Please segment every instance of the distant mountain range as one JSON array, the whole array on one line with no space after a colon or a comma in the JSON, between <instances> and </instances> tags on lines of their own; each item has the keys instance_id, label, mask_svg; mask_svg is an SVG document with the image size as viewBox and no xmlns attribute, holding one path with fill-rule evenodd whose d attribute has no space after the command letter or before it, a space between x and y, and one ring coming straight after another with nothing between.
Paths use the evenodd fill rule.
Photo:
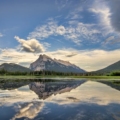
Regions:
<instances>
[{"instance_id":1,"label":"distant mountain range","mask_svg":"<svg viewBox=\"0 0 120 120\"><path fill-rule=\"evenodd\" d=\"M14 72L18 71L23 72L28 72L32 71L28 68L21 66L17 64L11 63L4 63L0 65L0 70L4 69L5 70L10 72Z\"/></svg>"},{"instance_id":2,"label":"distant mountain range","mask_svg":"<svg viewBox=\"0 0 120 120\"><path fill-rule=\"evenodd\" d=\"M0 65L0 70L2 69L13 72L19 71L22 72L39 71L44 70L49 71L62 72L66 72L81 73L85 73L86 71L71 63L67 61L59 60L55 59L55 58L53 59L48 56L44 54L45 55L40 55L38 59L35 62L31 63L29 68L24 67L20 65L12 63L4 63ZM119 70L120 72L120 61L119 61L115 63L108 66L108 67L95 71L92 72L101 73L109 73L113 71L117 71Z\"/></svg>"},{"instance_id":3,"label":"distant mountain range","mask_svg":"<svg viewBox=\"0 0 120 120\"><path fill-rule=\"evenodd\" d=\"M102 69L96 71L94 72L103 73L109 73L113 71L120 71L120 61L117 62L112 64Z\"/></svg>"},{"instance_id":4,"label":"distant mountain range","mask_svg":"<svg viewBox=\"0 0 120 120\"><path fill-rule=\"evenodd\" d=\"M40 55L38 59L34 62L30 64L30 69L34 71L46 70L50 71L63 72L68 72L79 73L83 73L86 71L82 69L75 65L70 63L71 62L61 60L53 59L48 56L44 54L45 55Z\"/></svg>"}]
</instances>

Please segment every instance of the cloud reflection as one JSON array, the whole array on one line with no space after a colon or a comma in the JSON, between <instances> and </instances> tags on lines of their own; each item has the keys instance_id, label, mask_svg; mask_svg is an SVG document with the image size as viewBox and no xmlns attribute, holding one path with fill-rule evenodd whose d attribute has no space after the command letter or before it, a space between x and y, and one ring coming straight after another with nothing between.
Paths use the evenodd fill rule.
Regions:
<instances>
[{"instance_id":1,"label":"cloud reflection","mask_svg":"<svg viewBox=\"0 0 120 120\"><path fill-rule=\"evenodd\" d=\"M74 89L69 92L61 94L57 94L56 96L52 96L46 100L48 101L52 101L50 102L56 103L61 105L65 105L65 104L67 105L83 103L83 104L90 103L94 103L100 105L107 105L112 103L116 103L120 104L120 92L106 85L96 82L91 81L87 81L87 82L83 84L75 89ZM68 99L68 98L72 98L76 99L76 101L72 99Z\"/></svg>"},{"instance_id":2,"label":"cloud reflection","mask_svg":"<svg viewBox=\"0 0 120 120\"><path fill-rule=\"evenodd\" d=\"M29 103L26 105L21 106L21 108L20 108L18 113L11 119L14 120L18 118L23 118L23 117L31 119L34 119L37 115L42 109L44 106L44 104L39 102L31 102L33 103Z\"/></svg>"}]
</instances>

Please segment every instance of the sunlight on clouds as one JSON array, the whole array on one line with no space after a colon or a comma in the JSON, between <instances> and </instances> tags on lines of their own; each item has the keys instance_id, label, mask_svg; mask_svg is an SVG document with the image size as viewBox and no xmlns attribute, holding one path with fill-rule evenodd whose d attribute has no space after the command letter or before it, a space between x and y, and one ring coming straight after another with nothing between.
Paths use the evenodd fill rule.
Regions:
<instances>
[{"instance_id":1,"label":"sunlight on clouds","mask_svg":"<svg viewBox=\"0 0 120 120\"><path fill-rule=\"evenodd\" d=\"M42 53L54 58L59 59L71 62L72 63L77 65L81 68L86 70L87 71L91 71L101 69L111 64L120 60L120 55L119 57L120 49L110 51L100 50L76 50L71 48L67 48L65 49L61 49L56 51L44 52ZM0 59L3 60L3 61L0 61L1 64L5 62L4 61L13 63L16 63L16 60L18 64L26 63L25 67L29 67L29 64L35 61L39 56L38 55L40 54L33 55L35 54L25 52L17 51L14 49L5 49L7 50L2 50L0 55Z\"/></svg>"},{"instance_id":2,"label":"sunlight on clouds","mask_svg":"<svg viewBox=\"0 0 120 120\"><path fill-rule=\"evenodd\" d=\"M42 38L42 40L47 38L51 36L57 36L62 35L66 40L70 40L76 44L76 45L80 45L80 43L84 40L82 39L87 40L88 40L92 42L93 41L98 41L97 34L100 33L102 33L97 29L94 27L97 25L93 24L85 24L81 22L75 21L77 22L73 22L76 24L69 24L69 26L65 26L61 25L59 26L57 22L52 19L50 20L46 23L46 24L36 28L34 31L29 34L28 38L31 39L37 39L41 40ZM68 23L70 22L69 20Z\"/></svg>"},{"instance_id":3,"label":"sunlight on clouds","mask_svg":"<svg viewBox=\"0 0 120 120\"><path fill-rule=\"evenodd\" d=\"M75 64L79 66L79 67L88 71L92 71L96 70L101 69L111 64L120 60L120 55L119 57L120 49L111 51L99 50L85 50L81 51L83 50L67 49L62 49L64 50L60 50L53 52L47 52L45 53L53 58L62 59L64 59L66 61L70 61L70 62ZM73 53L75 53L75 55L70 57L69 56Z\"/></svg>"},{"instance_id":4,"label":"sunlight on clouds","mask_svg":"<svg viewBox=\"0 0 120 120\"><path fill-rule=\"evenodd\" d=\"M116 10L120 9L118 7L112 12L113 7L118 5L116 4L120 2L114 2L115 3L111 6L108 4L113 2L110 1L106 1L102 0L97 1L93 0L89 6L88 6L85 4L82 6L77 7L72 10L68 12L65 18L65 22L61 24L57 19L52 18L47 20L48 21L44 24L35 28L35 30L29 33L28 38L30 39L47 40L45 39L51 37L49 36L55 37L64 36L63 41L65 40L69 40L79 46L80 45L85 45L86 42L88 46L89 45L93 45L98 44L96 45L102 48L103 47L101 44L106 37L111 37L109 36L110 34L117 35L120 39L120 37L112 27L113 26L117 25L113 22L117 20L118 20L119 17L116 17L115 15ZM85 11L83 8L83 6L87 6L87 8L86 12L90 14L92 16L93 14L94 18L91 17L92 21L93 20L92 24L91 22L84 22L84 20L86 17L86 15L82 15ZM66 1L61 1L60 3L64 4L65 3L66 5ZM118 23L118 26L116 29L118 29L119 25ZM118 42L120 41L116 40L116 42ZM118 21L116 22L117 24L118 22ZM82 1L81 4L83 3ZM95 18L96 20L93 19ZM58 2L57 0L56 2ZM69 3L68 1L67 3ZM114 15L114 19L113 17Z\"/></svg>"},{"instance_id":5,"label":"sunlight on clouds","mask_svg":"<svg viewBox=\"0 0 120 120\"><path fill-rule=\"evenodd\" d=\"M110 16L110 12L109 8L104 7L106 8L102 9L104 8L92 8L88 9L92 12L93 12L97 14L100 14L100 18L101 22L100 20L101 23L109 26L110 25L110 21L109 16Z\"/></svg>"},{"instance_id":6,"label":"sunlight on clouds","mask_svg":"<svg viewBox=\"0 0 120 120\"><path fill-rule=\"evenodd\" d=\"M105 34L106 35L110 33L110 32L114 32L111 25L110 18L111 14L109 6L108 6L106 1L101 0L97 1L94 0L94 1L91 8L88 9L89 11L94 13L98 16L95 17L98 17L98 22L100 23L98 23L101 27L102 30L104 30L103 35Z\"/></svg>"},{"instance_id":7,"label":"sunlight on clouds","mask_svg":"<svg viewBox=\"0 0 120 120\"><path fill-rule=\"evenodd\" d=\"M5 63L3 62L10 63L18 63L16 64L22 63L26 63L28 66L27 66L28 68L30 63L34 61L34 60L38 58L38 56L37 56L32 53L30 53L18 51L15 49L3 49L2 51L1 49L0 59L3 61L0 61L0 64Z\"/></svg>"},{"instance_id":8,"label":"sunlight on clouds","mask_svg":"<svg viewBox=\"0 0 120 120\"><path fill-rule=\"evenodd\" d=\"M45 50L42 44L40 44L40 42L35 39L31 39L27 40L21 39L17 36L13 37L20 43L21 49L22 51L29 52L39 53L45 51Z\"/></svg>"}]
</instances>

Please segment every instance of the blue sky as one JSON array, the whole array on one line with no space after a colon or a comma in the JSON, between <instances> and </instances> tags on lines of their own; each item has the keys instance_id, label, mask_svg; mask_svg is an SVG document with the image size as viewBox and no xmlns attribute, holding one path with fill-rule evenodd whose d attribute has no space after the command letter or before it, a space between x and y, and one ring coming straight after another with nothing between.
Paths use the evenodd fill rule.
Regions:
<instances>
[{"instance_id":1,"label":"blue sky","mask_svg":"<svg viewBox=\"0 0 120 120\"><path fill-rule=\"evenodd\" d=\"M66 60L71 62L88 71L95 70L102 68L116 61L120 60L119 53L120 55L120 17L119 13L120 9L120 1L118 0L73 0L19 0L21 1L15 0L0 0L0 64L7 62L12 62L20 64L29 67L29 64L37 59L39 54L46 54L54 58Z\"/></svg>"}]
</instances>

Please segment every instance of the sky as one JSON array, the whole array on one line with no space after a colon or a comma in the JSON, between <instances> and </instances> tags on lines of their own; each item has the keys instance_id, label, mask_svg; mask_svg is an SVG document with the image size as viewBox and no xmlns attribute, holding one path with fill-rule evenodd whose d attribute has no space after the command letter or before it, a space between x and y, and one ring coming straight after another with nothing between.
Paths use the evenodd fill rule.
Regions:
<instances>
[{"instance_id":1,"label":"sky","mask_svg":"<svg viewBox=\"0 0 120 120\"><path fill-rule=\"evenodd\" d=\"M81 68L87 71L92 71L96 70L101 69L111 64L120 60L120 13L119 15L120 7L120 0L0 0L0 64L5 63L14 63L19 64L23 66L29 67L30 63L34 62L38 58L40 54L45 54L53 58L65 60L77 65Z\"/></svg>"}]
</instances>

